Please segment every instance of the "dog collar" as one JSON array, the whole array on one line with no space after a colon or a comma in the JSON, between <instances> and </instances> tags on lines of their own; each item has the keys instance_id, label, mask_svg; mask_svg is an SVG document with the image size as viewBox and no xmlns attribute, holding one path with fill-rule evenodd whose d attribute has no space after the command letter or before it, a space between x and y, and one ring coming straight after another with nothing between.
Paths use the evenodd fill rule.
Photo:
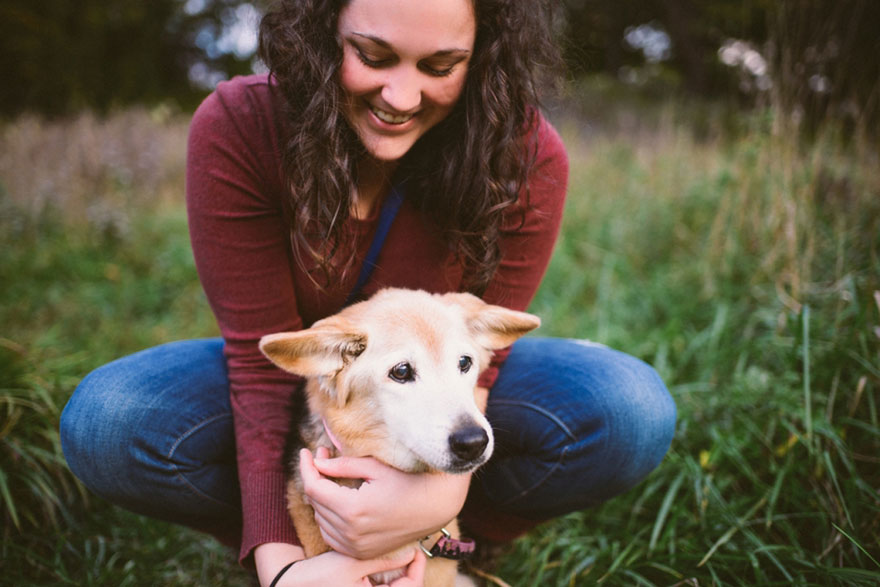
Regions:
<instances>
[{"instance_id":1,"label":"dog collar","mask_svg":"<svg viewBox=\"0 0 880 587\"><path fill-rule=\"evenodd\" d=\"M456 539L452 538L450 533L444 528L440 528L441 536L430 549L425 547L424 541L429 539L430 536L424 538L419 541L419 548L430 558L438 557L455 560L463 560L472 556L475 550L475 541L471 539Z\"/></svg>"},{"instance_id":2,"label":"dog collar","mask_svg":"<svg viewBox=\"0 0 880 587\"><path fill-rule=\"evenodd\" d=\"M341 455L343 451L342 450L341 444L336 436L332 432L329 427L325 418L322 418L322 422L325 434L329 439L338 453Z\"/></svg>"}]
</instances>

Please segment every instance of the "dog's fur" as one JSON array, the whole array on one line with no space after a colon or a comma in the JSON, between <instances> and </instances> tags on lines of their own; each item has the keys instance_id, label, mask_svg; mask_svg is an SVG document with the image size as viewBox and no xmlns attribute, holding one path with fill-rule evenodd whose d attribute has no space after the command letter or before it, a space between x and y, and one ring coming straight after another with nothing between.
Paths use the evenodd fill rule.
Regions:
<instances>
[{"instance_id":1,"label":"dog's fur","mask_svg":"<svg viewBox=\"0 0 880 587\"><path fill-rule=\"evenodd\" d=\"M422 291L385 289L365 302L357 303L303 331L267 335L260 340L260 349L269 359L284 370L306 377L307 414L291 425L300 436L299 445L314 451L320 446L328 447L333 455L370 456L406 472L470 473L488 460L493 450L492 429L475 400L478 373L488 365L493 350L504 348L541 323L536 316L486 304L470 294L433 295ZM288 507L307 557L330 550L321 537L311 508L303 499L296 446L290 446ZM456 561L434 557L428 561L425 586L452 586L456 581ZM401 575L403 571L370 578L386 583ZM446 527L457 537L455 520ZM335 449L330 434L338 440L339 450Z\"/></svg>"}]
</instances>

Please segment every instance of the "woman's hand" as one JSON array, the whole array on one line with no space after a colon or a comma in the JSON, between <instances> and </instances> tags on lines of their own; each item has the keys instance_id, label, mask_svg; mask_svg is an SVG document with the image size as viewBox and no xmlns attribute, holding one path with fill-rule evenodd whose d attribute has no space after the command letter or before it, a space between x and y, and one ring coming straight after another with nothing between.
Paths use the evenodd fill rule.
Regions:
<instances>
[{"instance_id":1,"label":"woman's hand","mask_svg":"<svg viewBox=\"0 0 880 587\"><path fill-rule=\"evenodd\" d=\"M300 452L300 468L305 495L315 511L315 517L325 542L337 552L359 559L369 559L434 533L458 515L465 501L471 476L438 473L408 474L383 464L374 459L343 457L328 460L326 449L319 449L316 459L307 449ZM326 477L363 479L364 483L357 489L342 486Z\"/></svg>"},{"instance_id":2,"label":"woman's hand","mask_svg":"<svg viewBox=\"0 0 880 587\"><path fill-rule=\"evenodd\" d=\"M357 560L336 552L330 551L309 559L302 560L302 549L286 544L270 544L258 545L254 553L260 583L263 587L267 587L283 567L292 560L299 561L282 574L275 587L325 587L329 585L344 587L371 587L369 575L395 569L406 568L406 574L385 587L422 587L426 562L426 556L418 549L411 549L392 559ZM294 550L298 550L299 554L289 558Z\"/></svg>"}]
</instances>

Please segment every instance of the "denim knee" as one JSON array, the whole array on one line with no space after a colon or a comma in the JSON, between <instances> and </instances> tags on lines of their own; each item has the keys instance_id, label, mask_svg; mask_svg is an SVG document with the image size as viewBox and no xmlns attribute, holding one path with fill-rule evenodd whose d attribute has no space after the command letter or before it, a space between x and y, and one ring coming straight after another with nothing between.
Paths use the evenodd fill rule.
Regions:
<instances>
[{"instance_id":1,"label":"denim knee","mask_svg":"<svg viewBox=\"0 0 880 587\"><path fill-rule=\"evenodd\" d=\"M240 508L231 411L228 402L228 386L222 356L222 343L212 340L176 342L146 350L96 369L79 384L62 413L60 427L62 448L70 469L92 492L116 504L136 512L198 526L207 518L236 515Z\"/></svg>"},{"instance_id":2,"label":"denim knee","mask_svg":"<svg viewBox=\"0 0 880 587\"><path fill-rule=\"evenodd\" d=\"M113 496L121 492L116 483L127 476L119 473L132 468L125 463L128 459L127 453L132 445L129 435L139 424L134 411L126 409L124 403L119 402L108 392L116 386L106 384L104 375L106 365L87 375L77 387L62 412L60 419L60 437L63 454L71 471L92 491L100 496L113 500Z\"/></svg>"},{"instance_id":3,"label":"denim knee","mask_svg":"<svg viewBox=\"0 0 880 587\"><path fill-rule=\"evenodd\" d=\"M516 344L492 393L488 414L496 431L497 455L478 476L484 491L505 511L528 518L549 518L598 504L631 488L657 466L669 448L675 426L675 404L655 370L640 360L604 347L557 339L524 339Z\"/></svg>"},{"instance_id":4,"label":"denim knee","mask_svg":"<svg viewBox=\"0 0 880 587\"><path fill-rule=\"evenodd\" d=\"M640 360L623 354L609 373L609 379L617 383L613 386L609 386L598 405L601 410L600 424L605 441L604 458L608 460L607 484L603 491L598 492L595 497L603 501L632 488L658 466L668 451L674 434L676 418L676 406L664 383L653 368ZM584 459L583 464L589 468L590 448L586 441L572 446L571 460Z\"/></svg>"}]
</instances>

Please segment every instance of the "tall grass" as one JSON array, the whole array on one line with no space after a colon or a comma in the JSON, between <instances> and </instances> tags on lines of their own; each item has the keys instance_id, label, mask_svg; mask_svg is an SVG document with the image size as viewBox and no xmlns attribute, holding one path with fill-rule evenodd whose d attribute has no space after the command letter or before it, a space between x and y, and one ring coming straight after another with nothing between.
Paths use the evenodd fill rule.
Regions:
<instances>
[{"instance_id":1,"label":"tall grass","mask_svg":"<svg viewBox=\"0 0 880 587\"><path fill-rule=\"evenodd\" d=\"M647 481L627 495L600 508L551 524L520 543L501 573L518 578L516 585L619 584L876 584L880 578L880 436L877 408L880 367L880 176L876 150L846 144L829 131L807 146L771 133L772 120L757 120L733 139L695 140L688 128L660 123L638 141L623 133L584 137L580 125L565 129L573 163L572 189L563 235L550 272L533 309L545 317L546 330L557 335L590 337L636 354L659 368L680 407L678 431L669 457Z\"/></svg>"},{"instance_id":2,"label":"tall grass","mask_svg":"<svg viewBox=\"0 0 880 587\"><path fill-rule=\"evenodd\" d=\"M533 310L544 318L544 334L592 338L641 357L658 367L676 399L680 418L672 450L661 466L640 486L604 506L547 523L513 545L497 573L512 585L668 584L876 584L880 578L880 427L877 408L880 366L880 167L869 143L850 144L829 130L807 145L774 134L772 116L720 121L711 112L694 125L692 108L668 103L651 116L609 110L599 124L558 117L573 167L564 231ZM0 585L159 585L248 584L230 551L195 533L122 512L86 494L65 469L57 441L57 415L78 380L93 367L123 354L166 340L215 334L215 328L197 281L188 244L182 200L184 118L134 110L103 121L87 116L56 124L25 118L0 129L0 501L3 512Z\"/></svg>"},{"instance_id":3,"label":"tall grass","mask_svg":"<svg viewBox=\"0 0 880 587\"><path fill-rule=\"evenodd\" d=\"M116 357L172 339L215 335L217 331L196 277L188 240L183 202L183 174L187 120L162 112L128 111L103 120L87 115L53 124L27 117L0 128L0 454L0 513L3 521L0 550L0 585L247 585L247 577L234 562L234 555L212 540L187 530L149 520L115 509L86 492L67 470L59 445L58 420L61 409L80 378L93 368Z\"/></svg>"}]
</instances>

